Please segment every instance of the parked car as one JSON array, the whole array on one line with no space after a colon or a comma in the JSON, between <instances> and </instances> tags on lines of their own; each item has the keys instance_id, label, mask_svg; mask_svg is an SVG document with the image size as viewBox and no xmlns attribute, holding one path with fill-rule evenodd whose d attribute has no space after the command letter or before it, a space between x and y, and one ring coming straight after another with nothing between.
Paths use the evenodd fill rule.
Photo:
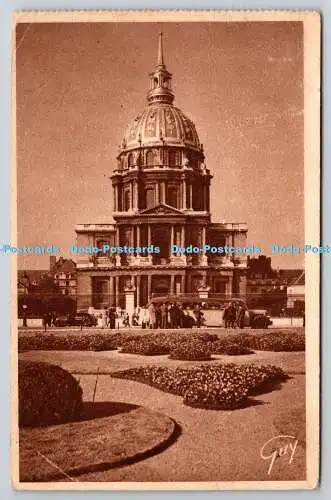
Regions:
<instances>
[{"instance_id":1,"label":"parked car","mask_svg":"<svg viewBox=\"0 0 331 500\"><path fill-rule=\"evenodd\" d=\"M247 312L248 314L245 315L245 326L247 326L256 329L261 329L268 328L268 326L272 325L272 321L266 310L258 309L260 310L248 309Z\"/></svg>"},{"instance_id":2,"label":"parked car","mask_svg":"<svg viewBox=\"0 0 331 500\"><path fill-rule=\"evenodd\" d=\"M55 319L54 324L56 326L62 327L67 326L89 326L89 327L98 325L97 324L97 319L93 316L87 313L77 313L74 315L60 316Z\"/></svg>"}]
</instances>

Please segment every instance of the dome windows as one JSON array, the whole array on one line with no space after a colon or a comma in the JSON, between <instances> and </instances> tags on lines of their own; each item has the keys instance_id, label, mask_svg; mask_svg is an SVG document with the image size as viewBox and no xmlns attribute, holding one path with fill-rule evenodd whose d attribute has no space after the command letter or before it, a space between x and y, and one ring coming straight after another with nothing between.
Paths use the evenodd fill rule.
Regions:
<instances>
[{"instance_id":1,"label":"dome windows","mask_svg":"<svg viewBox=\"0 0 331 500\"><path fill-rule=\"evenodd\" d=\"M131 152L128 156L128 166L129 168L133 168L135 164L135 160L133 152L132 154Z\"/></svg>"},{"instance_id":2,"label":"dome windows","mask_svg":"<svg viewBox=\"0 0 331 500\"><path fill-rule=\"evenodd\" d=\"M167 186L166 197L166 204L175 208L179 208L179 198L178 193L179 195L178 188L175 186Z\"/></svg>"},{"instance_id":3,"label":"dome windows","mask_svg":"<svg viewBox=\"0 0 331 500\"><path fill-rule=\"evenodd\" d=\"M153 167L155 164L155 152L152 150L148 150L146 153L146 166L149 167Z\"/></svg>"},{"instance_id":4,"label":"dome windows","mask_svg":"<svg viewBox=\"0 0 331 500\"><path fill-rule=\"evenodd\" d=\"M178 167L180 163L180 155L179 151L173 150L169 150L168 157L168 163L169 167Z\"/></svg>"}]
</instances>

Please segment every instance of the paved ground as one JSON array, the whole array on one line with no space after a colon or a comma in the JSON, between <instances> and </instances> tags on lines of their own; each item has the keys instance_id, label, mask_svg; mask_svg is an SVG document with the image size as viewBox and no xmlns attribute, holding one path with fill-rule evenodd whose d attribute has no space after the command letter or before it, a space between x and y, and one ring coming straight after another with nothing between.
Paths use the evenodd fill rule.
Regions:
<instances>
[{"instance_id":1,"label":"paved ground","mask_svg":"<svg viewBox=\"0 0 331 500\"><path fill-rule=\"evenodd\" d=\"M273 425L279 414L284 415L288 409L301 408L302 415L298 417L304 427L304 409L302 405L305 397L304 353L288 353L259 352L250 356L215 356L214 364L221 361L234 362L242 362L271 363L282 367L294 375L280 389L254 398L252 406L234 411L221 411L194 409L184 405L181 397L168 394L137 382L112 378L108 375L99 375L96 393L96 401L112 401L136 404L165 414L172 418L181 426L182 432L177 441L165 451L139 463L114 470L80 476L79 481L190 481L303 480L305 465L305 447L301 440L297 445L293 462L289 465L289 452L277 460L268 475L271 458L265 460L260 457L261 447L270 439L286 433L286 424L280 431ZM83 388L85 401L91 401L96 381L96 376L88 373L96 372L98 368L103 373L149 364L158 364L176 366L187 366L193 363L170 360L165 356L149 357L126 354L121 354L116 351L96 353L90 352L29 351L19 356L25 359L37 359L56 363L76 373ZM270 448L264 455L271 455Z\"/></svg>"},{"instance_id":2,"label":"paved ground","mask_svg":"<svg viewBox=\"0 0 331 500\"><path fill-rule=\"evenodd\" d=\"M155 365L173 367L181 366L185 368L199 364L236 363L274 364L282 368L289 374L305 374L304 352L289 352L289 353L265 351L256 351L251 355L232 356L220 355L214 355L211 361L198 362L174 360L170 359L168 355L154 356L142 356L131 354L121 353L116 350L114 351L91 352L89 351L28 351L20 354L20 359L49 362L59 365L63 368L72 373L81 374L93 374L98 372L104 374L136 367L150 365Z\"/></svg>"},{"instance_id":3,"label":"paved ground","mask_svg":"<svg viewBox=\"0 0 331 500\"><path fill-rule=\"evenodd\" d=\"M303 443L298 444L293 463L289 464L290 456L285 456L277 460L269 476L267 472L271 459L265 460L260 457L261 447L270 439L284 433L274 427L274 420L278 413L288 406L293 407L302 403L304 396L304 376L298 375L286 383L281 389L254 399L256 405L234 411L219 411L194 409L183 405L181 397L164 393L158 390L136 382L115 379L103 374L99 379L97 389L97 401L113 400L134 403L165 414L171 417L181 426L182 434L175 443L162 453L139 463L114 470L81 476L79 481L232 481L255 480L303 480L305 467L305 451ZM96 377L87 375L79 377L87 400L92 397ZM269 456L269 450L264 455Z\"/></svg>"}]
</instances>

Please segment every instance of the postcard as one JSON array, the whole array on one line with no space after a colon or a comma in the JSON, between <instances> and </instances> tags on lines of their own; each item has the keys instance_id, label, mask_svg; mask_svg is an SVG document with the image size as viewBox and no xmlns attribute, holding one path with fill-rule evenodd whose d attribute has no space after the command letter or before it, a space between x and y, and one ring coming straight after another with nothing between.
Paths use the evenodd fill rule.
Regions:
<instances>
[{"instance_id":1,"label":"postcard","mask_svg":"<svg viewBox=\"0 0 331 500\"><path fill-rule=\"evenodd\" d=\"M319 486L319 281L320 255L330 253L331 248L320 244L320 14L313 11L18 11L13 21L13 144L11 241L2 243L1 252L12 265L12 485L19 490L227 490L313 489Z\"/></svg>"}]
</instances>

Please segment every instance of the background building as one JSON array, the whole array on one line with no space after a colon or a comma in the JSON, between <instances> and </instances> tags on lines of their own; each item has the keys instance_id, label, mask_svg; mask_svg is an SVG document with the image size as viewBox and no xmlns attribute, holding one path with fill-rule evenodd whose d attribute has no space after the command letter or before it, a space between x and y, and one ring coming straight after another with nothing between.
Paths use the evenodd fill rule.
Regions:
<instances>
[{"instance_id":1,"label":"background building","mask_svg":"<svg viewBox=\"0 0 331 500\"><path fill-rule=\"evenodd\" d=\"M200 286L219 296L230 297L234 294L246 296L246 256L238 256L194 254L190 256L170 253L170 246L202 245L209 243L215 246L235 245L244 246L246 242L247 228L245 223L212 223L210 212L210 182L212 177L206 165L204 151L193 123L182 111L173 105L174 94L171 88L172 75L168 71L164 63L161 33L159 40L157 67L151 74L146 109L132 121L124 136L117 159L117 164L111 177L113 188L113 217L116 224L83 224L76 226L77 242L80 246L94 245L100 248L104 245L138 247L154 245L160 247L160 253L151 255L124 255L100 254L96 256L80 255L77 264L78 308L102 308L110 306L124 307L124 291L127 286L133 288L135 306L145 305L153 295L196 293Z\"/></svg>"},{"instance_id":2,"label":"background building","mask_svg":"<svg viewBox=\"0 0 331 500\"><path fill-rule=\"evenodd\" d=\"M77 288L76 267L76 263L72 260L61 257L56 261L56 256L50 256L50 274L63 295L68 295L76 298Z\"/></svg>"}]
</instances>

